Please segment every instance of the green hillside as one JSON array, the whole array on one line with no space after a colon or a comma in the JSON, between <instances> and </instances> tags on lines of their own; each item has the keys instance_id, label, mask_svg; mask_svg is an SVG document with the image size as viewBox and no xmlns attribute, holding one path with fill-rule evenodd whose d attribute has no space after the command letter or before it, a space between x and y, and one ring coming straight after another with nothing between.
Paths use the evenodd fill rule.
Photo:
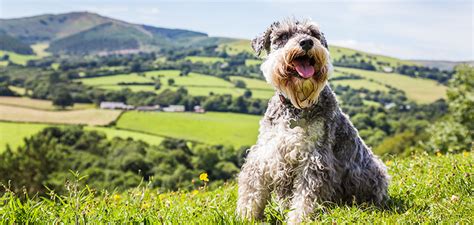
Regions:
<instances>
[{"instance_id":1,"label":"green hillside","mask_svg":"<svg viewBox=\"0 0 474 225\"><path fill-rule=\"evenodd\" d=\"M258 123L261 117L259 116L231 113L226 113L208 112L204 114L188 113L150 113L131 111L123 114L116 123L116 126L121 129L125 129L133 131L137 131L169 137L185 139L210 144L224 144L233 145L237 147L244 145L252 145L256 142L258 130Z\"/></svg>"},{"instance_id":2,"label":"green hillside","mask_svg":"<svg viewBox=\"0 0 474 225\"><path fill-rule=\"evenodd\" d=\"M4 222L17 224L53 222L67 223L159 223L186 224L190 222L197 224L248 224L235 216L237 189L236 183L229 183L212 190L207 187L201 188L188 192L181 191L177 192L161 193L153 189L148 189L145 184L138 187L122 193L114 193L94 191L81 185L72 189L64 196L55 195L46 198L30 197L25 201L21 201L10 192L4 192L0 197L0 213ZM345 205L325 204L316 210L312 218L313 223L332 224L348 224L357 223L380 224L472 224L474 200L473 196L474 180L472 175L474 171L472 166L474 162L472 153L465 152L464 154L440 156L431 156L419 155L404 159L394 159L386 161L392 178L389 188L389 195L391 199L386 209L381 209L365 205ZM282 222L286 213L279 209L273 200L265 211L265 222L271 224L278 224ZM195 174L195 179L199 180L199 174Z\"/></svg>"}]
</instances>

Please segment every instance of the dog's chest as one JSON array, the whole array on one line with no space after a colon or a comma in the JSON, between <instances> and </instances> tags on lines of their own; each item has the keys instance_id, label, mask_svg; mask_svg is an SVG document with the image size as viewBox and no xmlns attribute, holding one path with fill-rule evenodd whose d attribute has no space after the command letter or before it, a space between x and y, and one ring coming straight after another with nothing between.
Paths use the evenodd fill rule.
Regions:
<instances>
[{"instance_id":1,"label":"dog's chest","mask_svg":"<svg viewBox=\"0 0 474 225\"><path fill-rule=\"evenodd\" d=\"M324 125L324 121L317 119L309 121L302 119L292 119L283 117L276 120L269 128L263 131L268 135L262 134L259 141L269 143L273 146L272 152L276 156L285 164L293 165L297 164L307 157L311 157L311 156L315 150L316 152L324 136L325 132Z\"/></svg>"}]
</instances>

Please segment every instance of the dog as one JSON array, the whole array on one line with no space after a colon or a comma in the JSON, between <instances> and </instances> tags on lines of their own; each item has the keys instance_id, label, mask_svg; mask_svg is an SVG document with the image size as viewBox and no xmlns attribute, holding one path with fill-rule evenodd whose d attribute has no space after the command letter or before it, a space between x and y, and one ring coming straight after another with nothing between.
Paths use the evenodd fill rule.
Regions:
<instances>
[{"instance_id":1,"label":"dog","mask_svg":"<svg viewBox=\"0 0 474 225\"><path fill-rule=\"evenodd\" d=\"M267 82L275 88L276 93L269 101L267 109L260 125L257 143L250 148L245 162L238 177L238 187L237 214L244 219L256 220L262 219L264 210L272 192L281 206L289 210L287 217L288 224L298 224L308 219L311 214L318 205L327 201L339 203L368 202L381 205L388 199L387 189L389 180L386 168L382 161L375 156L360 137L357 130L339 107L334 93L328 85L328 79L333 69L326 40L318 25L310 20L299 21L294 19L289 19L273 23L263 34L252 40L252 47L258 56L264 49L267 54L261 68Z\"/></svg>"}]
</instances>

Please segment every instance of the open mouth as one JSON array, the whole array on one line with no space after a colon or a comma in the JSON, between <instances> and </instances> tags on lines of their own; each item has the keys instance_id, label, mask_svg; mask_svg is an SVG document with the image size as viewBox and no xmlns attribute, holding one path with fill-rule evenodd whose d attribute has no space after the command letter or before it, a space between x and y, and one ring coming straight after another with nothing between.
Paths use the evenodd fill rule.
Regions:
<instances>
[{"instance_id":1,"label":"open mouth","mask_svg":"<svg viewBox=\"0 0 474 225\"><path fill-rule=\"evenodd\" d=\"M304 56L299 56L293 59L292 62L291 62L294 67L296 71L301 77L306 79L311 77L314 75L315 71L314 66L316 61L315 60L313 57L306 55L302 55Z\"/></svg>"}]
</instances>

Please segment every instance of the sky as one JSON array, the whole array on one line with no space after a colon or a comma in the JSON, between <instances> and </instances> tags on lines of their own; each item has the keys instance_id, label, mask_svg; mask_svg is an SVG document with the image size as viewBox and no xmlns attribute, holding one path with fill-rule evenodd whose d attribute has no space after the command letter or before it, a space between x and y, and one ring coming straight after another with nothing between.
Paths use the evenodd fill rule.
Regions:
<instances>
[{"instance_id":1,"label":"sky","mask_svg":"<svg viewBox=\"0 0 474 225\"><path fill-rule=\"evenodd\" d=\"M359 0L293 1L289 0L231 1L178 0L172 1L146 0L0 0L0 18L15 18L50 13L63 13L75 11L88 11L129 22L171 28L181 28L204 32L212 36L232 37L250 39L262 32L274 21L289 17L302 18L310 18L318 23L330 44L406 59L447 60L474 60L474 0L435 0L431 1L421 0L410 1L404 0Z\"/></svg>"}]
</instances>

